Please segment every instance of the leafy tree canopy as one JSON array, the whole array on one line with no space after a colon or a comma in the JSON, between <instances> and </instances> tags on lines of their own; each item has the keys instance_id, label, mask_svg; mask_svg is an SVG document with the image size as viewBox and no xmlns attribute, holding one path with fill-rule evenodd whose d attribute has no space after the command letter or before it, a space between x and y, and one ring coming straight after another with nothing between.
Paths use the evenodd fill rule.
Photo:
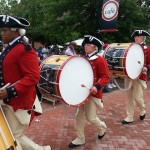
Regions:
<instances>
[{"instance_id":1,"label":"leafy tree canopy","mask_svg":"<svg viewBox=\"0 0 150 150\"><path fill-rule=\"evenodd\" d=\"M45 44L63 44L69 41L72 41L82 37L85 35L90 34L95 36L99 38L103 41L108 43L117 42L131 42L131 38L130 36L134 29L144 29L148 30L150 27L150 13L149 15L150 9L150 1L140 0L120 0L120 3L118 19L118 32L110 33L97 33L98 28L97 9L97 4L101 5L101 0L70 0L24 0L20 1L14 0L1 0L0 5L1 14L10 14L23 17L29 20L31 24L27 30L27 34L32 41L39 41Z\"/></svg>"}]
</instances>

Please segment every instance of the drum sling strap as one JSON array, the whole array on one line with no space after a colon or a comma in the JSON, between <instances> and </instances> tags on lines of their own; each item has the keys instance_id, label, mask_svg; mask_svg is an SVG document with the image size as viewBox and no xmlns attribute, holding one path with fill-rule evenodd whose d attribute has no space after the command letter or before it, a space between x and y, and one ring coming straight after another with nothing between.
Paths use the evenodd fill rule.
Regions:
<instances>
[{"instance_id":1,"label":"drum sling strap","mask_svg":"<svg viewBox=\"0 0 150 150\"><path fill-rule=\"evenodd\" d=\"M65 113L68 117L70 119L75 119L78 114L79 110L79 107L74 107L67 105L63 103L62 102L65 112Z\"/></svg>"}]
</instances>

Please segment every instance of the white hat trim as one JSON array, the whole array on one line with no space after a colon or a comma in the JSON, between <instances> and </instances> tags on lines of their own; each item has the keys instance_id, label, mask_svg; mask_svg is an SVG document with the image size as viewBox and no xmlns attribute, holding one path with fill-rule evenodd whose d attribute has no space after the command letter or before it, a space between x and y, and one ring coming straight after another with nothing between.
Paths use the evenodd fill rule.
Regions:
<instances>
[{"instance_id":1,"label":"white hat trim","mask_svg":"<svg viewBox=\"0 0 150 150\"><path fill-rule=\"evenodd\" d=\"M2 14L3 18L2 21L6 23L10 21L9 20L10 18L15 21L19 24L25 26L29 26L30 24L26 19L22 18L25 20L29 23L29 25L22 24L19 20L11 16L3 15Z\"/></svg>"},{"instance_id":2,"label":"white hat trim","mask_svg":"<svg viewBox=\"0 0 150 150\"><path fill-rule=\"evenodd\" d=\"M97 38L90 35L86 35L83 37L89 37L90 42L91 41L94 39L95 39L100 42L103 47L104 43Z\"/></svg>"},{"instance_id":3,"label":"white hat trim","mask_svg":"<svg viewBox=\"0 0 150 150\"><path fill-rule=\"evenodd\" d=\"M135 30L131 36L131 38L134 34L134 33L138 31L140 35L143 31L146 32L149 36L150 34L150 33L145 30Z\"/></svg>"}]
</instances>

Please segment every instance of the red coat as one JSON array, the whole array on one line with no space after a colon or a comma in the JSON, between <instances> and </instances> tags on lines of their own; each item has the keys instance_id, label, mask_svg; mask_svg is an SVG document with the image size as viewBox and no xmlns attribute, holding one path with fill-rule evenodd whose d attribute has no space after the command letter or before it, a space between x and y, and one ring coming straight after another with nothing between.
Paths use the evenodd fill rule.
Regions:
<instances>
[{"instance_id":1,"label":"red coat","mask_svg":"<svg viewBox=\"0 0 150 150\"><path fill-rule=\"evenodd\" d=\"M100 98L101 100L102 96L102 87L104 87L110 80L110 75L108 67L108 64L106 60L104 60L106 59L98 55L95 56L98 58L94 59L90 59L90 61L92 65L94 72L94 85L97 87L98 91L97 93L92 95L93 97Z\"/></svg>"},{"instance_id":2,"label":"red coat","mask_svg":"<svg viewBox=\"0 0 150 150\"><path fill-rule=\"evenodd\" d=\"M36 92L35 86L38 82L40 77L40 73L39 68L37 56L34 50L27 50L25 49L25 45L22 43L17 41L9 47L4 50L1 57L2 62L0 62L0 65L2 65L2 74L1 85L1 87L3 83L4 85L8 83L12 84L15 83L14 86L10 87L6 89L8 94L8 99L5 99L4 102L12 106L14 110L21 109L32 109L33 104L35 100ZM16 83L15 84L16 81L20 81Z\"/></svg>"},{"instance_id":3,"label":"red coat","mask_svg":"<svg viewBox=\"0 0 150 150\"><path fill-rule=\"evenodd\" d=\"M149 70L150 68L150 46L145 46L147 45L143 46L144 53L145 57L145 68L146 66ZM148 80L148 78L146 74L141 74L139 78L140 79L146 81Z\"/></svg>"}]
</instances>

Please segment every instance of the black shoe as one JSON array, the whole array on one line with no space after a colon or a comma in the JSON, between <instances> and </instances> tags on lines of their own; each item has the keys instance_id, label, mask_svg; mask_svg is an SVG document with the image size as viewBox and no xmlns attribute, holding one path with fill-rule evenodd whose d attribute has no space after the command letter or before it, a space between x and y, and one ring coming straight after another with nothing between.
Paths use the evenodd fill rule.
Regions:
<instances>
[{"instance_id":1,"label":"black shoe","mask_svg":"<svg viewBox=\"0 0 150 150\"><path fill-rule=\"evenodd\" d=\"M145 113L143 116L140 116L140 120L144 120L146 115Z\"/></svg>"},{"instance_id":2,"label":"black shoe","mask_svg":"<svg viewBox=\"0 0 150 150\"><path fill-rule=\"evenodd\" d=\"M129 124L133 122L128 122L124 120L123 119L122 124Z\"/></svg>"},{"instance_id":3,"label":"black shoe","mask_svg":"<svg viewBox=\"0 0 150 150\"><path fill-rule=\"evenodd\" d=\"M102 92L107 93L111 92L108 90L106 90L104 89Z\"/></svg>"},{"instance_id":4,"label":"black shoe","mask_svg":"<svg viewBox=\"0 0 150 150\"><path fill-rule=\"evenodd\" d=\"M80 146L82 145L78 145L71 143L67 146L70 148L75 148L79 146Z\"/></svg>"},{"instance_id":5,"label":"black shoe","mask_svg":"<svg viewBox=\"0 0 150 150\"><path fill-rule=\"evenodd\" d=\"M98 135L98 139L102 139L105 135L105 132L104 134L100 136L101 135Z\"/></svg>"}]
</instances>

